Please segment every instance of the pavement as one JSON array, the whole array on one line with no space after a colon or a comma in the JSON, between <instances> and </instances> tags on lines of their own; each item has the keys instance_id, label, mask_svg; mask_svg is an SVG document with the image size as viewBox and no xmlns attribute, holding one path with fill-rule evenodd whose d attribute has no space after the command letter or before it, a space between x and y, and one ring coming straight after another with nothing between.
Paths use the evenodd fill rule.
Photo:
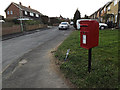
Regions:
<instances>
[{"instance_id":1,"label":"pavement","mask_svg":"<svg viewBox=\"0 0 120 90\"><path fill-rule=\"evenodd\" d=\"M12 63L9 68L8 68L3 72L2 79L3 77L2 83L2 87L5 88L70 88L70 85L67 84L65 80L61 77L59 73L57 73L54 67L54 63L52 61L51 55L51 51L61 43L62 43L67 36L72 32L72 29L64 31L53 30L53 32L57 32L58 34L53 37L49 39L47 39L47 41L41 44L37 47L28 52L23 55L18 59L17 58L16 62Z\"/></svg>"}]
</instances>

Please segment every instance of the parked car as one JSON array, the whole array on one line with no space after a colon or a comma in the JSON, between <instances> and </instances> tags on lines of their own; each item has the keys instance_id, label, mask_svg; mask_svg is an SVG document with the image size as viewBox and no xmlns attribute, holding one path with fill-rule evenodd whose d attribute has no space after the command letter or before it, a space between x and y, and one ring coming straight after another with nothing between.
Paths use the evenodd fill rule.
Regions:
<instances>
[{"instance_id":1,"label":"parked car","mask_svg":"<svg viewBox=\"0 0 120 90\"><path fill-rule=\"evenodd\" d=\"M104 23L99 23L99 29L103 30L104 29L108 27L108 25Z\"/></svg>"},{"instance_id":2,"label":"parked car","mask_svg":"<svg viewBox=\"0 0 120 90\"><path fill-rule=\"evenodd\" d=\"M69 23L67 22L61 22L59 25L59 30L64 29L68 29L69 27Z\"/></svg>"},{"instance_id":3,"label":"parked car","mask_svg":"<svg viewBox=\"0 0 120 90\"><path fill-rule=\"evenodd\" d=\"M75 23L72 21L71 20L70 25L73 25Z\"/></svg>"},{"instance_id":4,"label":"parked car","mask_svg":"<svg viewBox=\"0 0 120 90\"><path fill-rule=\"evenodd\" d=\"M4 20L0 20L0 23L4 23L5 21Z\"/></svg>"}]
</instances>

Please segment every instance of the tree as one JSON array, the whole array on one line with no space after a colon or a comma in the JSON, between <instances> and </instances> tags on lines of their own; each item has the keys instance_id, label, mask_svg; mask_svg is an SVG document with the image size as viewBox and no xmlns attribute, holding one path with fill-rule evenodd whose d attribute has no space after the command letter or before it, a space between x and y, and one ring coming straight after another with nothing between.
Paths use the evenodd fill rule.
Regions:
<instances>
[{"instance_id":1,"label":"tree","mask_svg":"<svg viewBox=\"0 0 120 90\"><path fill-rule=\"evenodd\" d=\"M85 13L84 19L89 19L89 18Z\"/></svg>"},{"instance_id":2,"label":"tree","mask_svg":"<svg viewBox=\"0 0 120 90\"><path fill-rule=\"evenodd\" d=\"M76 24L77 20L81 18L81 16L79 10L77 9L74 15L73 21L74 23L74 25L73 25L75 29L77 29L77 25Z\"/></svg>"}]
</instances>

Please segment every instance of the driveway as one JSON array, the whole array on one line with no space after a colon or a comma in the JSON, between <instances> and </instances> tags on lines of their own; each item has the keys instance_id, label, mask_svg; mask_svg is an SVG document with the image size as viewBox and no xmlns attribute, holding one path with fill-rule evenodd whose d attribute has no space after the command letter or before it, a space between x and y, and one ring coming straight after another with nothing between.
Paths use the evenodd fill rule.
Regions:
<instances>
[{"instance_id":1,"label":"driveway","mask_svg":"<svg viewBox=\"0 0 120 90\"><path fill-rule=\"evenodd\" d=\"M3 85L2 83L3 88L69 88L69 84L68 86L58 73L53 69L51 60L50 55L51 50L61 43L72 31L72 29L66 30L67 31L58 30L57 26L56 28L55 26L54 28L47 30L30 34L15 38L4 41L3 42L3 68L6 70L4 74L3 72ZM7 66L12 65L11 63L16 62L14 61L20 62L15 65L13 63L13 66L16 66L12 69L9 68L12 68ZM6 69L4 68L9 67ZM7 73L8 72L10 73Z\"/></svg>"}]
</instances>

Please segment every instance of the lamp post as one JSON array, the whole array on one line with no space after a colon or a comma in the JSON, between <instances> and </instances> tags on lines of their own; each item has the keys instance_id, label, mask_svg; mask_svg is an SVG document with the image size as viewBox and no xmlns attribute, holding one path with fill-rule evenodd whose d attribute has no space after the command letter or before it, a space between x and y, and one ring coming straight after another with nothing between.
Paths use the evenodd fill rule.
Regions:
<instances>
[{"instance_id":1,"label":"lamp post","mask_svg":"<svg viewBox=\"0 0 120 90\"><path fill-rule=\"evenodd\" d=\"M21 17L22 16L21 13L21 9L20 11L21 7L20 4L21 6L21 1L19 4L19 7L20 19L21 30L23 33L23 25Z\"/></svg>"}]
</instances>

